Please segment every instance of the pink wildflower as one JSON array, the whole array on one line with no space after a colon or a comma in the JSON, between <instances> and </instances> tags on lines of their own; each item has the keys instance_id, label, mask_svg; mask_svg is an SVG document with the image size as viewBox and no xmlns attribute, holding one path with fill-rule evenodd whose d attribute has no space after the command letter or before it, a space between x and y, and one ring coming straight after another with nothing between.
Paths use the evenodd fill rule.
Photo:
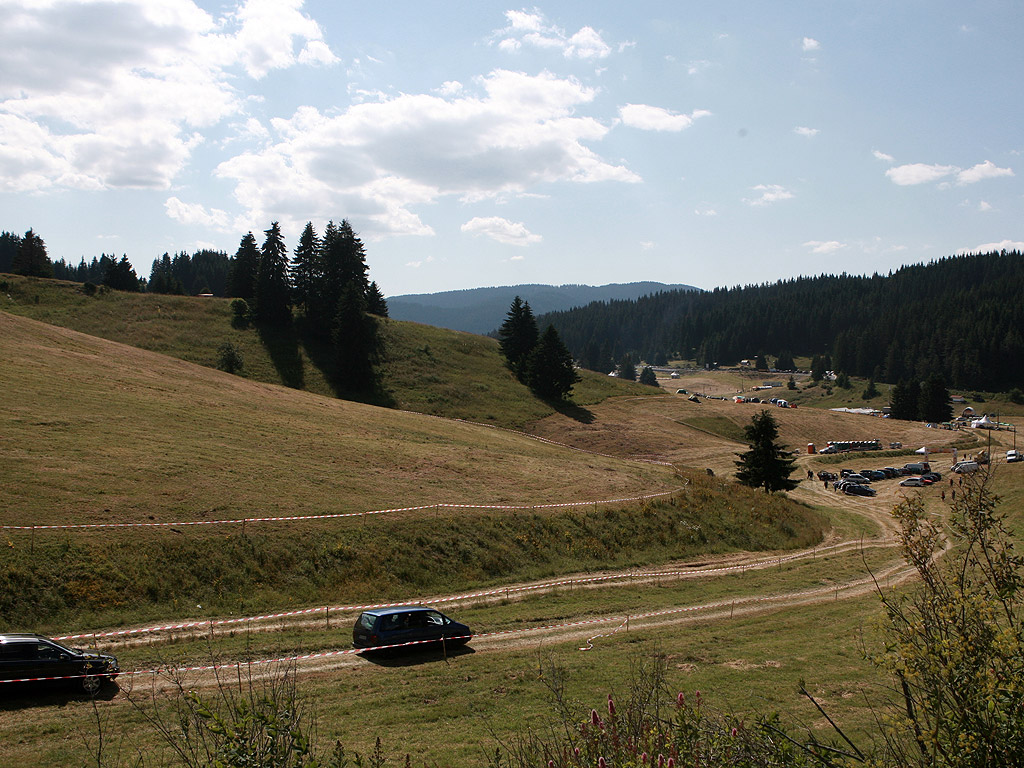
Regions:
<instances>
[{"instance_id":1,"label":"pink wildflower","mask_svg":"<svg viewBox=\"0 0 1024 768\"><path fill-rule=\"evenodd\" d=\"M643 752L640 757L640 760L642 765L646 765L648 757L647 753Z\"/></svg>"},{"instance_id":2,"label":"pink wildflower","mask_svg":"<svg viewBox=\"0 0 1024 768\"><path fill-rule=\"evenodd\" d=\"M608 700L608 710L610 715L613 716L615 715L615 706L611 695L609 693Z\"/></svg>"},{"instance_id":3,"label":"pink wildflower","mask_svg":"<svg viewBox=\"0 0 1024 768\"><path fill-rule=\"evenodd\" d=\"M599 728L603 730L603 724L598 713L597 714L596 709L592 709L591 717L591 721L594 726Z\"/></svg>"},{"instance_id":4,"label":"pink wildflower","mask_svg":"<svg viewBox=\"0 0 1024 768\"><path fill-rule=\"evenodd\" d=\"M605 759L602 755L598 761L598 768L606 768L606 763Z\"/></svg>"},{"instance_id":5,"label":"pink wildflower","mask_svg":"<svg viewBox=\"0 0 1024 768\"><path fill-rule=\"evenodd\" d=\"M657 762L658 768L663 768L664 764L664 758L662 754L659 754Z\"/></svg>"},{"instance_id":6,"label":"pink wildflower","mask_svg":"<svg viewBox=\"0 0 1024 768\"><path fill-rule=\"evenodd\" d=\"M731 736L735 738L738 734L738 729L734 726L731 730Z\"/></svg>"},{"instance_id":7,"label":"pink wildflower","mask_svg":"<svg viewBox=\"0 0 1024 768\"><path fill-rule=\"evenodd\" d=\"M670 757L667 762L667 768L674 768L675 764L674 758Z\"/></svg>"},{"instance_id":8,"label":"pink wildflower","mask_svg":"<svg viewBox=\"0 0 1024 768\"><path fill-rule=\"evenodd\" d=\"M676 702L678 708L682 708L685 704L685 698L684 693L680 691L677 696Z\"/></svg>"}]
</instances>

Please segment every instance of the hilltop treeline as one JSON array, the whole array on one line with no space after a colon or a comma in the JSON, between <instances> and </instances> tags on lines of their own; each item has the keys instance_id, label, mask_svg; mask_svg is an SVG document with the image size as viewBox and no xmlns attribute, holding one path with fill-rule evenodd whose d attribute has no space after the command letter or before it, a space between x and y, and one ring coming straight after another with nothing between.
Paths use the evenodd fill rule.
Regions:
<instances>
[{"instance_id":1,"label":"hilltop treeline","mask_svg":"<svg viewBox=\"0 0 1024 768\"><path fill-rule=\"evenodd\" d=\"M880 381L923 380L937 373L956 388L1002 389L1018 385L1024 377L1024 304L1024 259L1018 250L948 257L928 264L904 267L886 276L827 275L703 292L663 292L631 301L602 302L537 318L542 323L552 323L581 365L599 370L626 355L652 360L665 356L696 360L699 365L732 363L759 355L829 355L835 370Z\"/></svg>"}]
</instances>

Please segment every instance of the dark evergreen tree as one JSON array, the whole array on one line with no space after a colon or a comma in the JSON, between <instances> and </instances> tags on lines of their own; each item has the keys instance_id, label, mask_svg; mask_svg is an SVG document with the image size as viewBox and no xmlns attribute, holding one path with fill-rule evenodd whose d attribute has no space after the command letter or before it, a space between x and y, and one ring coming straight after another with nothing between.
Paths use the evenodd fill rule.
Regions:
<instances>
[{"instance_id":1,"label":"dark evergreen tree","mask_svg":"<svg viewBox=\"0 0 1024 768\"><path fill-rule=\"evenodd\" d=\"M861 396L863 400L868 400L877 397L879 393L873 378L869 380L867 385Z\"/></svg>"},{"instance_id":2,"label":"dark evergreen tree","mask_svg":"<svg viewBox=\"0 0 1024 768\"><path fill-rule=\"evenodd\" d=\"M125 254L118 262L111 257L102 256L101 261L106 258L104 273L103 284L112 289L129 292L136 292L140 290L139 280L132 265Z\"/></svg>"},{"instance_id":3,"label":"dark evergreen tree","mask_svg":"<svg viewBox=\"0 0 1024 768\"><path fill-rule=\"evenodd\" d=\"M824 358L820 355L814 355L812 359L811 368L811 376L813 381L820 382L824 377L826 370Z\"/></svg>"},{"instance_id":4,"label":"dark evergreen tree","mask_svg":"<svg viewBox=\"0 0 1024 768\"><path fill-rule=\"evenodd\" d=\"M256 278L253 315L258 322L274 325L286 325L291 319L287 266L288 256L279 223L275 221L265 233L266 238L262 246Z\"/></svg>"},{"instance_id":5,"label":"dark evergreen tree","mask_svg":"<svg viewBox=\"0 0 1024 768\"><path fill-rule=\"evenodd\" d=\"M513 301L505 319L498 332L499 345L509 367L520 381L526 382L526 362L530 353L537 344L539 335L537 325L529 303L516 296Z\"/></svg>"},{"instance_id":6,"label":"dark evergreen tree","mask_svg":"<svg viewBox=\"0 0 1024 768\"><path fill-rule=\"evenodd\" d=\"M925 380L921 388L918 404L918 418L923 421L931 423L941 423L950 421L952 414L952 407L950 403L949 393L942 376L938 374L933 374Z\"/></svg>"},{"instance_id":7,"label":"dark evergreen tree","mask_svg":"<svg viewBox=\"0 0 1024 768\"><path fill-rule=\"evenodd\" d=\"M642 370L639 379L639 383L656 387L659 386L654 369L650 366L645 366Z\"/></svg>"},{"instance_id":8,"label":"dark evergreen tree","mask_svg":"<svg viewBox=\"0 0 1024 768\"><path fill-rule=\"evenodd\" d=\"M744 428L745 437L751 450L738 455L737 466L737 479L744 485L756 488L764 488L766 493L781 490L791 490L797 486L798 482L790 478L795 460L788 455L783 446L777 443L778 429L776 421L767 410L763 410L753 416L750 424Z\"/></svg>"},{"instance_id":9,"label":"dark evergreen tree","mask_svg":"<svg viewBox=\"0 0 1024 768\"><path fill-rule=\"evenodd\" d=\"M231 263L228 292L228 296L252 300L255 295L256 280L260 257L260 252L254 235L250 231L241 239L239 247Z\"/></svg>"},{"instance_id":10,"label":"dark evergreen tree","mask_svg":"<svg viewBox=\"0 0 1024 768\"><path fill-rule=\"evenodd\" d=\"M767 357L763 354L758 354L755 358L754 366L756 370L763 371L767 371L769 367Z\"/></svg>"},{"instance_id":11,"label":"dark evergreen tree","mask_svg":"<svg viewBox=\"0 0 1024 768\"><path fill-rule=\"evenodd\" d=\"M621 360L617 368L618 377L625 380L633 381L637 381L637 372L631 356L626 355Z\"/></svg>"},{"instance_id":12,"label":"dark evergreen tree","mask_svg":"<svg viewBox=\"0 0 1024 768\"><path fill-rule=\"evenodd\" d=\"M151 293L180 295L184 293L184 289L180 281L173 274L171 258L166 251L161 258L153 261L150 275L147 285L147 291Z\"/></svg>"},{"instance_id":13,"label":"dark evergreen tree","mask_svg":"<svg viewBox=\"0 0 1024 768\"><path fill-rule=\"evenodd\" d=\"M892 389L890 403L890 414L892 418L914 421L918 419L919 410L920 386L916 381L905 381L901 381Z\"/></svg>"},{"instance_id":14,"label":"dark evergreen tree","mask_svg":"<svg viewBox=\"0 0 1024 768\"><path fill-rule=\"evenodd\" d=\"M381 317L388 317L388 308L386 300L382 292L375 281L370 283L366 293L367 311L371 314Z\"/></svg>"},{"instance_id":15,"label":"dark evergreen tree","mask_svg":"<svg viewBox=\"0 0 1024 768\"><path fill-rule=\"evenodd\" d=\"M845 372L841 372L837 375L836 382L836 386L842 389L847 390L851 388L851 384L849 376Z\"/></svg>"},{"instance_id":16,"label":"dark evergreen tree","mask_svg":"<svg viewBox=\"0 0 1024 768\"><path fill-rule=\"evenodd\" d=\"M9 273L13 271L12 266L19 247L21 238L17 235L10 232L4 231L0 233L0 273Z\"/></svg>"},{"instance_id":17,"label":"dark evergreen tree","mask_svg":"<svg viewBox=\"0 0 1024 768\"><path fill-rule=\"evenodd\" d=\"M372 392L378 385L377 367L382 351L377 318L367 313L365 297L357 284L351 283L345 287L339 300L333 328L336 368L335 373L336 383L344 392L366 394Z\"/></svg>"},{"instance_id":18,"label":"dark evergreen tree","mask_svg":"<svg viewBox=\"0 0 1024 768\"><path fill-rule=\"evenodd\" d=\"M776 358L776 368L781 371L790 371L795 370L796 366L791 353L788 351L784 351Z\"/></svg>"},{"instance_id":19,"label":"dark evergreen tree","mask_svg":"<svg viewBox=\"0 0 1024 768\"><path fill-rule=\"evenodd\" d=\"M308 315L316 293L317 286L323 278L321 258L321 242L311 222L307 222L295 249L291 264L291 279L294 303L304 315Z\"/></svg>"},{"instance_id":20,"label":"dark evergreen tree","mask_svg":"<svg viewBox=\"0 0 1024 768\"><path fill-rule=\"evenodd\" d=\"M20 240L11 267L11 271L16 274L47 278L53 277L53 266L47 254L45 244L41 238L31 228Z\"/></svg>"},{"instance_id":21,"label":"dark evergreen tree","mask_svg":"<svg viewBox=\"0 0 1024 768\"><path fill-rule=\"evenodd\" d=\"M575 372L572 356L560 339L554 327L549 325L527 357L525 365L526 382L533 392L543 399L552 400L562 400L569 396L574 385L580 379Z\"/></svg>"},{"instance_id":22,"label":"dark evergreen tree","mask_svg":"<svg viewBox=\"0 0 1024 768\"><path fill-rule=\"evenodd\" d=\"M793 391L797 390L798 388L793 375L790 375L787 384L787 389Z\"/></svg>"}]
</instances>

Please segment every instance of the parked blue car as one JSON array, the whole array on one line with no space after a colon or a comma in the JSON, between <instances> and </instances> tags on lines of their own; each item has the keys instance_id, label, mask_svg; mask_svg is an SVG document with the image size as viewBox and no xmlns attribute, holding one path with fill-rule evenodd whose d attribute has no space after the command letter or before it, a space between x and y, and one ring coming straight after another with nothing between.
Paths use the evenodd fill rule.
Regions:
<instances>
[{"instance_id":1,"label":"parked blue car","mask_svg":"<svg viewBox=\"0 0 1024 768\"><path fill-rule=\"evenodd\" d=\"M462 645L468 642L472 634L468 626L453 620L433 608L421 606L404 606L395 608L384 608L365 611L358 617L353 630L353 645L357 648L371 648L400 645L408 643L430 643L443 641L449 645Z\"/></svg>"}]
</instances>

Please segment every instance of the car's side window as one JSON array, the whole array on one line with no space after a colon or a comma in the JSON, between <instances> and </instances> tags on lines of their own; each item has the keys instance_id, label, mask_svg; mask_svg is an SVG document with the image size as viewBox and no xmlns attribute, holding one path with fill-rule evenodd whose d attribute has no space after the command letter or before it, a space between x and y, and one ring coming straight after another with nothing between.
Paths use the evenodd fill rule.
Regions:
<instances>
[{"instance_id":1,"label":"car's side window","mask_svg":"<svg viewBox=\"0 0 1024 768\"><path fill-rule=\"evenodd\" d=\"M432 625L444 626L445 622L445 618L441 614L437 612L431 611L426 614L427 622Z\"/></svg>"},{"instance_id":2,"label":"car's side window","mask_svg":"<svg viewBox=\"0 0 1024 768\"><path fill-rule=\"evenodd\" d=\"M60 658L61 654L60 650L46 643L38 643L36 646L36 658L43 660L55 660Z\"/></svg>"},{"instance_id":3,"label":"car's side window","mask_svg":"<svg viewBox=\"0 0 1024 768\"><path fill-rule=\"evenodd\" d=\"M24 643L13 643L0 646L0 660L5 661L23 661L30 660L35 658L35 648L32 644Z\"/></svg>"}]
</instances>

